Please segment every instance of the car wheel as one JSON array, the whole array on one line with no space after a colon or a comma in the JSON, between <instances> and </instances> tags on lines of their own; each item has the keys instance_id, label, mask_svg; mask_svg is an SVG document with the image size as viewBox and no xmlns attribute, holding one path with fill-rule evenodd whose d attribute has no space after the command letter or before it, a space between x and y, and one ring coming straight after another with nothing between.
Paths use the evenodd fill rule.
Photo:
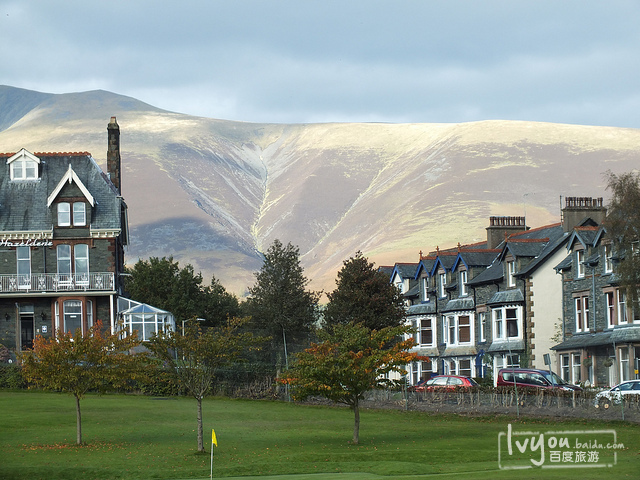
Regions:
<instances>
[{"instance_id":1,"label":"car wheel","mask_svg":"<svg viewBox=\"0 0 640 480\"><path fill-rule=\"evenodd\" d=\"M605 398L601 398L598 403L597 407L605 409L605 410L610 408L611 404L611 402L610 400Z\"/></svg>"}]
</instances>

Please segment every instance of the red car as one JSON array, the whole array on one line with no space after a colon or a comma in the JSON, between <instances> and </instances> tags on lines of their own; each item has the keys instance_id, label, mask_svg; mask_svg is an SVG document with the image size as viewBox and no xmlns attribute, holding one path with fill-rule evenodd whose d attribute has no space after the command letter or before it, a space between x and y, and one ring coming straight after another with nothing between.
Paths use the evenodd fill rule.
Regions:
<instances>
[{"instance_id":1,"label":"red car","mask_svg":"<svg viewBox=\"0 0 640 480\"><path fill-rule=\"evenodd\" d=\"M428 380L422 387L422 391L432 391L453 390L463 387L470 388L478 386L478 384L471 378L465 376L445 375L438 375Z\"/></svg>"}]
</instances>

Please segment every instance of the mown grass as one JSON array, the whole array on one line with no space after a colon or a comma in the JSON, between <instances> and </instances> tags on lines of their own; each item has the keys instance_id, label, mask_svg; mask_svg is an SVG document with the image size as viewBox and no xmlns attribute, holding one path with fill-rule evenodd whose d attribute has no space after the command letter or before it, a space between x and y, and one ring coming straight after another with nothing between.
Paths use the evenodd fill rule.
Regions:
<instances>
[{"instance_id":1,"label":"mown grass","mask_svg":"<svg viewBox=\"0 0 640 480\"><path fill-rule=\"evenodd\" d=\"M290 403L210 398L203 403L206 439L210 442L211 428L215 429L219 445L214 452L214 478L225 477L297 475L286 479L323 479L426 478L430 476L483 479L504 478L566 478L568 472L583 479L637 478L640 467L640 425L583 421L516 420L508 417L469 417L389 410L366 410L362 412L361 442L358 446L349 444L353 427L353 414L345 408L299 405ZM75 446L75 412L73 398L63 394L0 391L0 479L168 479L209 478L210 455L196 453L195 401L187 398L158 399L128 395L89 396L83 400L83 435L86 445ZM506 430L509 423L516 429L614 429L626 448L618 453L617 465L610 468L570 470L546 470L502 471L498 469L498 433Z\"/></svg>"}]
</instances>

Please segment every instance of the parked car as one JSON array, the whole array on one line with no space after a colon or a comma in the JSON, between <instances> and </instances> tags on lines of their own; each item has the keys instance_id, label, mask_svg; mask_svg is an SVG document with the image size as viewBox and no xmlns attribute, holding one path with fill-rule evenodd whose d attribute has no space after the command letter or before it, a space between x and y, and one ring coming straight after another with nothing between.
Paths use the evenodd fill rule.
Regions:
<instances>
[{"instance_id":1,"label":"parked car","mask_svg":"<svg viewBox=\"0 0 640 480\"><path fill-rule=\"evenodd\" d=\"M632 380L628 381L625 381L607 390L598 393L594 399L594 405L597 409L601 406L608 408L612 403L619 404L623 395L625 396L632 395L640 395L640 380Z\"/></svg>"},{"instance_id":2,"label":"parked car","mask_svg":"<svg viewBox=\"0 0 640 480\"><path fill-rule=\"evenodd\" d=\"M496 386L514 386L514 382L517 387L526 388L558 388L568 391L583 391L580 386L569 384L556 374L550 371L534 369L514 368L504 368L499 371L496 382Z\"/></svg>"},{"instance_id":3,"label":"parked car","mask_svg":"<svg viewBox=\"0 0 640 480\"><path fill-rule=\"evenodd\" d=\"M471 378L465 376L447 375L439 375L433 377L425 382L421 390L415 390L418 391L435 391L454 390L458 388L465 387L469 388L478 386L478 384Z\"/></svg>"}]
</instances>

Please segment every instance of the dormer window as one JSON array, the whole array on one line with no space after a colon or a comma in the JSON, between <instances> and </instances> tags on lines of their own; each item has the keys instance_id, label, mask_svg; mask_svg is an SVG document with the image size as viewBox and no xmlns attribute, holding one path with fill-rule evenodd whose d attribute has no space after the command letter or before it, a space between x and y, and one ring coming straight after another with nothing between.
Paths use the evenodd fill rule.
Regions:
<instances>
[{"instance_id":1,"label":"dormer window","mask_svg":"<svg viewBox=\"0 0 640 480\"><path fill-rule=\"evenodd\" d=\"M57 205L58 215L58 226L71 226L70 203L66 202L62 202Z\"/></svg>"},{"instance_id":2,"label":"dormer window","mask_svg":"<svg viewBox=\"0 0 640 480\"><path fill-rule=\"evenodd\" d=\"M576 252L577 274L577 278L584 278L585 274L584 269L584 250L577 250Z\"/></svg>"},{"instance_id":3,"label":"dormer window","mask_svg":"<svg viewBox=\"0 0 640 480\"><path fill-rule=\"evenodd\" d=\"M461 271L460 272L460 296L467 296L468 294L467 282L468 280L468 272L465 270Z\"/></svg>"},{"instance_id":4,"label":"dormer window","mask_svg":"<svg viewBox=\"0 0 640 480\"><path fill-rule=\"evenodd\" d=\"M73 202L73 211L71 211L71 203L67 202L60 202L57 207L58 215L58 227L72 226L86 226L86 204L83 202Z\"/></svg>"},{"instance_id":5,"label":"dormer window","mask_svg":"<svg viewBox=\"0 0 640 480\"><path fill-rule=\"evenodd\" d=\"M82 226L86 225L86 206L84 202L74 202L73 207L73 222L74 226Z\"/></svg>"},{"instance_id":6,"label":"dormer window","mask_svg":"<svg viewBox=\"0 0 640 480\"><path fill-rule=\"evenodd\" d=\"M39 159L32 154L23 149L22 150L7 160L7 162L10 166L10 177L12 181L17 181L38 180L38 169Z\"/></svg>"},{"instance_id":7,"label":"dormer window","mask_svg":"<svg viewBox=\"0 0 640 480\"><path fill-rule=\"evenodd\" d=\"M515 261L509 261L507 264L507 273L508 287L514 287L516 286L515 273L516 266Z\"/></svg>"}]
</instances>

